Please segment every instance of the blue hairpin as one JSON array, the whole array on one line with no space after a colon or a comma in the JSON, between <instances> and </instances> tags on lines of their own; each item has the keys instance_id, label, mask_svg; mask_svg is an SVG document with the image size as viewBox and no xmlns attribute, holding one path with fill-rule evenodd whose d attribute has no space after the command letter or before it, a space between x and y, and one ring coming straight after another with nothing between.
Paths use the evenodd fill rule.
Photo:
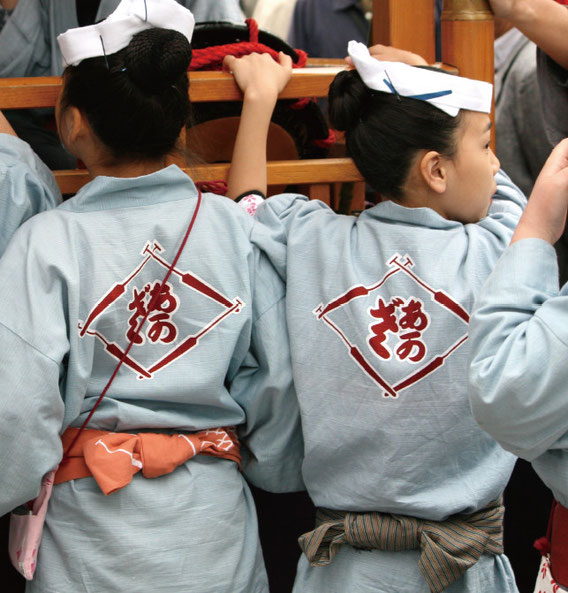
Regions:
<instances>
[{"instance_id":1,"label":"blue hairpin","mask_svg":"<svg viewBox=\"0 0 568 593\"><path fill-rule=\"evenodd\" d=\"M101 35L99 35L103 51L103 54L104 56L107 69L108 70L110 70L108 61L105 48L103 39Z\"/></svg>"},{"instance_id":2,"label":"blue hairpin","mask_svg":"<svg viewBox=\"0 0 568 593\"><path fill-rule=\"evenodd\" d=\"M144 22L147 22L148 11L147 8L147 2L148 1L144 0L145 12L145 17Z\"/></svg>"},{"instance_id":3,"label":"blue hairpin","mask_svg":"<svg viewBox=\"0 0 568 593\"><path fill-rule=\"evenodd\" d=\"M384 83L386 84L393 94L395 94L399 102L401 101L401 97L400 95L393 85L389 75L387 71L385 69L385 73L388 79L388 80L384 79Z\"/></svg>"},{"instance_id":4,"label":"blue hairpin","mask_svg":"<svg viewBox=\"0 0 568 593\"><path fill-rule=\"evenodd\" d=\"M452 94L453 90L447 90L435 92L408 96L406 97L419 100L428 101L432 99L441 97L446 96ZM385 73L388 79L384 79L383 81L391 91L400 101L400 94L396 90L393 85L387 72L385 70Z\"/></svg>"}]
</instances>

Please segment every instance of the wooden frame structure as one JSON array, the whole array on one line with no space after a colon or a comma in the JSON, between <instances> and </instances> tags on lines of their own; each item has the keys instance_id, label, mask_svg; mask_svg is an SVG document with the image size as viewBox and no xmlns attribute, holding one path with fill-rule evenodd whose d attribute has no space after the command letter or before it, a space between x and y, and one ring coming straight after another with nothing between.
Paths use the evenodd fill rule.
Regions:
<instances>
[{"instance_id":1,"label":"wooden frame structure","mask_svg":"<svg viewBox=\"0 0 568 593\"><path fill-rule=\"evenodd\" d=\"M487 0L445 0L442 18L442 61L456 66L462 75L493 82L493 18ZM422 55L431 63L435 58L435 41L434 0L373 0L373 41L409 50ZM353 210L363 209L364 193L363 179L349 158L330 158L287 161L271 161L268 165L268 185L299 184L310 197L321 199L329 204L333 200L329 185L344 182L355 182ZM54 107L61 88L61 79L57 77L0 79L0 109ZM330 82L342 66L325 66L325 59L312 61L311 67L294 71L290 82L279 98L326 97ZM231 75L220 72L194 72L190 75L190 97L192 102L213 101L240 101L242 96ZM79 170L55 171L55 176L64 194L74 193L90 179L86 171ZM212 181L226 178L228 166L215 164L192 167L186 171L197 181Z\"/></svg>"},{"instance_id":2,"label":"wooden frame structure","mask_svg":"<svg viewBox=\"0 0 568 593\"><path fill-rule=\"evenodd\" d=\"M300 185L301 192L330 204L335 197L331 186L344 182L354 182L354 190L351 211L363 210L364 204L364 180L350 158L333 158L286 161L271 161L268 165L268 186ZM0 109L53 107L61 90L61 77L36 77L0 79ZM190 80L190 98L192 102L221 101L241 101L242 95L231 75L223 72L193 72L189 74ZM319 66L319 61L315 67L295 70L289 83L279 97L285 99L308 96L315 97L327 97L329 85L342 66ZM53 172L63 194L74 194L91 179L86 170L62 170ZM206 164L184 169L196 182L226 180L229 164Z\"/></svg>"}]
</instances>

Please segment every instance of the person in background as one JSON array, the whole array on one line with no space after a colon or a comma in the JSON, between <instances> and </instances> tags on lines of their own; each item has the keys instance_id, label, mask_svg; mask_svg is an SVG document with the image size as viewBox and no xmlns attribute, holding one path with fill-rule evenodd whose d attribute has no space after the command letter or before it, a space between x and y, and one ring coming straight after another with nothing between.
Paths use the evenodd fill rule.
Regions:
<instances>
[{"instance_id":1,"label":"person in background","mask_svg":"<svg viewBox=\"0 0 568 593\"><path fill-rule=\"evenodd\" d=\"M254 504L244 476L263 489L288 491L302 489L300 466L303 452L298 407L292 384L284 286L265 254L250 241L256 222L231 201L199 192L186 174L165 161L189 115L188 76L194 18L174 0L148 0L144 3L121 2L111 21L66 32L59 39L66 62L62 93L56 111L60 135L72 154L82 160L94 179L59 207L34 216L17 230L0 260L0 341L3 353L0 368L0 516L36 497L43 476L58 466L33 580L28 584L27 593L132 592L268 593ZM22 192L36 175L29 149L0 118L0 162L20 166ZM282 86L274 80L260 92L276 97ZM290 73L290 59L282 55L283 71Z\"/></svg>"},{"instance_id":2,"label":"person in background","mask_svg":"<svg viewBox=\"0 0 568 593\"><path fill-rule=\"evenodd\" d=\"M367 44L369 37L370 25L372 14L372 0L297 0L294 10L287 41L295 48L303 49L311 57L336 58L343 58L348 41L354 39Z\"/></svg>"},{"instance_id":3,"label":"person in background","mask_svg":"<svg viewBox=\"0 0 568 593\"><path fill-rule=\"evenodd\" d=\"M292 17L297 0L257 0L254 11L252 16L257 22L260 28L269 32L285 40L288 38Z\"/></svg>"},{"instance_id":4,"label":"person in background","mask_svg":"<svg viewBox=\"0 0 568 593\"><path fill-rule=\"evenodd\" d=\"M568 32L568 10L566 10L566 0L490 0L497 19L505 19L538 46L537 61L537 82L542 110L541 115L550 149L568 135L568 71L568 46L566 39ZM556 246L559 261L560 277L562 282L568 281L568 237L563 235ZM540 136L540 141L544 141L543 135L537 131L536 135ZM527 158L531 159L529 150Z\"/></svg>"},{"instance_id":5,"label":"person in background","mask_svg":"<svg viewBox=\"0 0 568 593\"><path fill-rule=\"evenodd\" d=\"M250 18L252 15L255 7L258 2L258 0L240 0L240 2L241 8L246 16Z\"/></svg>"},{"instance_id":6,"label":"person in background","mask_svg":"<svg viewBox=\"0 0 568 593\"><path fill-rule=\"evenodd\" d=\"M33 215L53 208L61 202L61 196L55 179L44 163L38 159L30 147L19 139L4 115L0 111L0 129L2 134L4 155L9 154L9 158L0 158L0 205L2 212L0 219L0 256L3 254L12 236L21 225Z\"/></svg>"},{"instance_id":7,"label":"person in background","mask_svg":"<svg viewBox=\"0 0 568 593\"><path fill-rule=\"evenodd\" d=\"M357 40L366 44L369 40L370 34L370 24L373 17L372 0L297 0L294 10L292 21L288 35L288 41L293 47L302 49L307 52L310 57L341 58L345 57L345 48L350 40ZM439 29L442 7L442 0L436 0L434 16L437 30L437 57L440 53L439 42Z\"/></svg>"},{"instance_id":8,"label":"person in background","mask_svg":"<svg viewBox=\"0 0 568 593\"><path fill-rule=\"evenodd\" d=\"M530 194L534 183L552 148L546 137L539 86L537 78L536 46L506 19L495 17L495 111L496 133L496 153L504 169L527 196Z\"/></svg>"}]
</instances>

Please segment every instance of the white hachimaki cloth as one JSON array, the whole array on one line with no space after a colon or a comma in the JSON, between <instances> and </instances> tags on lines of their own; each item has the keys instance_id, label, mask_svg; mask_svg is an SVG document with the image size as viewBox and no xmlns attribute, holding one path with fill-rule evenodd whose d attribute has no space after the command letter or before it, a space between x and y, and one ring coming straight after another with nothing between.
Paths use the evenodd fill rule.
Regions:
<instances>
[{"instance_id":1,"label":"white hachimaki cloth","mask_svg":"<svg viewBox=\"0 0 568 593\"><path fill-rule=\"evenodd\" d=\"M98 24L71 29L57 37L62 54L64 67L71 65L76 66L84 59L112 54L126 47L137 33L150 28L162 28L175 30L182 34L191 42L195 21L192 13L174 0L122 0L114 12Z\"/></svg>"},{"instance_id":2,"label":"white hachimaki cloth","mask_svg":"<svg viewBox=\"0 0 568 593\"><path fill-rule=\"evenodd\" d=\"M348 52L361 78L367 87L374 90L426 101L454 117L463 109L490 114L492 103L493 85L485 82L414 67L403 63L382 61L377 60L371 56L367 47L362 43L355 41L350 41L348 45Z\"/></svg>"}]
</instances>

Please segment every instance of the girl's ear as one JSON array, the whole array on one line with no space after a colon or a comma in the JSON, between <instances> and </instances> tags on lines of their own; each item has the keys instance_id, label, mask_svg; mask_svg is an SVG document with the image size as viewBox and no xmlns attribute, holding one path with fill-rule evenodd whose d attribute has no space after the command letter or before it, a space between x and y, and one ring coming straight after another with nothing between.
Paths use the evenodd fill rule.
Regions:
<instances>
[{"instance_id":1,"label":"girl's ear","mask_svg":"<svg viewBox=\"0 0 568 593\"><path fill-rule=\"evenodd\" d=\"M69 106L61 115L58 131L65 146L72 152L72 148L77 142L83 138L88 128L88 124L84 116L79 109L73 106Z\"/></svg>"},{"instance_id":2,"label":"girl's ear","mask_svg":"<svg viewBox=\"0 0 568 593\"><path fill-rule=\"evenodd\" d=\"M435 151L427 151L422 157L419 164L419 171L423 180L430 189L436 193L441 194L445 192L447 188L448 178L448 174L447 159L439 153Z\"/></svg>"}]
</instances>

